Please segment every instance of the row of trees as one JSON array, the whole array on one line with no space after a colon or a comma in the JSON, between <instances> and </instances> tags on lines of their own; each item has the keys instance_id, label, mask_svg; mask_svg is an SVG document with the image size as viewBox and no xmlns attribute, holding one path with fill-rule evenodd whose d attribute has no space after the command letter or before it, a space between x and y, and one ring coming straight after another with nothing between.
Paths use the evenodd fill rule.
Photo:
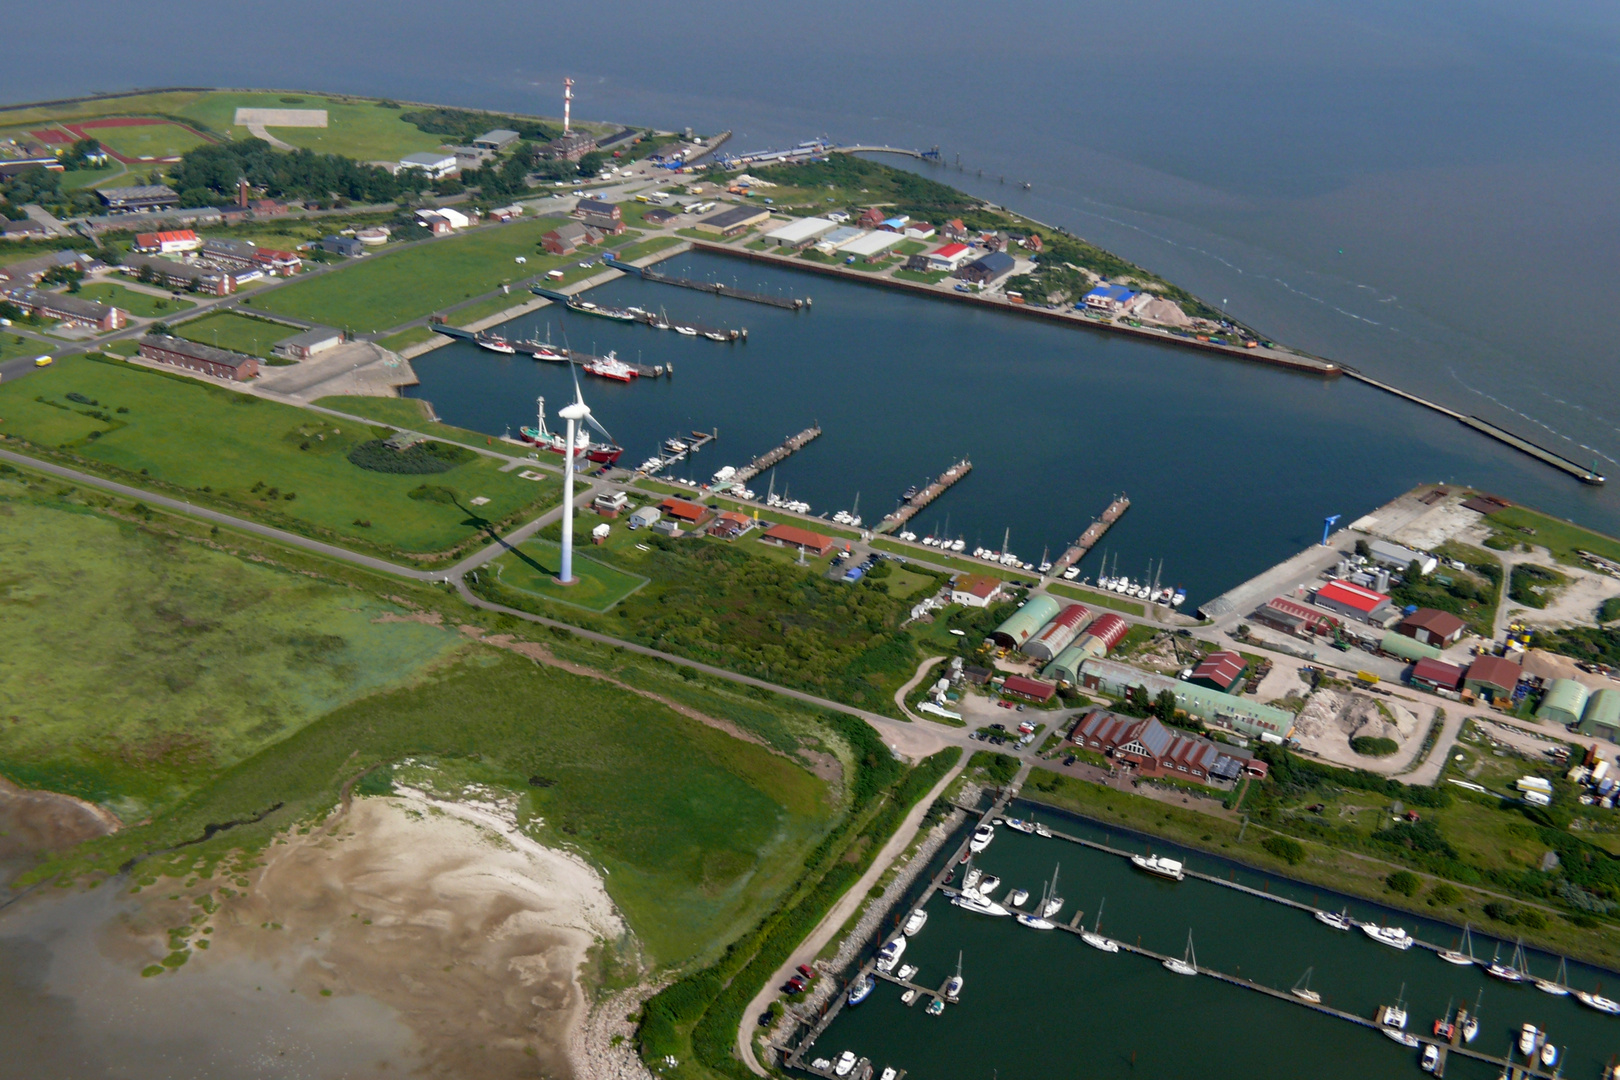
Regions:
<instances>
[{"instance_id":1,"label":"row of trees","mask_svg":"<svg viewBox=\"0 0 1620 1080\"><path fill-rule=\"evenodd\" d=\"M172 182L186 205L207 205L233 195L241 178L273 197L341 198L374 203L394 200L405 190L414 190L423 178L397 177L382 167L362 164L340 155L319 153L306 149L278 153L264 139L250 139L198 147L184 154L172 171Z\"/></svg>"}]
</instances>

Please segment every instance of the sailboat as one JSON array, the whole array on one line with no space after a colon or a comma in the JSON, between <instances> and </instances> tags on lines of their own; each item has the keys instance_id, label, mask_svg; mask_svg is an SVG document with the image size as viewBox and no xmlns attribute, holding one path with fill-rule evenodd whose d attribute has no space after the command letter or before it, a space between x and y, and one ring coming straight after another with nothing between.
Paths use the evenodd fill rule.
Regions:
<instances>
[{"instance_id":1,"label":"sailboat","mask_svg":"<svg viewBox=\"0 0 1620 1080\"><path fill-rule=\"evenodd\" d=\"M1480 1027L1478 1015L1483 993L1482 988L1476 996L1475 1008L1471 1013L1466 1010L1460 1010L1458 1021L1460 1025L1463 1039L1466 1044L1471 1044L1478 1035Z\"/></svg>"},{"instance_id":2,"label":"sailboat","mask_svg":"<svg viewBox=\"0 0 1620 1080\"><path fill-rule=\"evenodd\" d=\"M1322 1000L1320 994L1309 987L1310 978L1315 968L1309 966L1299 981L1292 987L1291 992L1294 996L1304 1001L1314 1004L1319 1004Z\"/></svg>"},{"instance_id":3,"label":"sailboat","mask_svg":"<svg viewBox=\"0 0 1620 1080\"><path fill-rule=\"evenodd\" d=\"M1031 929L1044 930L1050 930L1055 929L1055 924L1039 914L1020 913L1015 917L1020 924ZM1044 911L1047 904L1050 890L1050 883L1043 883L1043 889L1040 904L1037 910Z\"/></svg>"},{"instance_id":4,"label":"sailboat","mask_svg":"<svg viewBox=\"0 0 1620 1080\"><path fill-rule=\"evenodd\" d=\"M1405 983L1403 982L1395 1005L1382 1005L1376 1015L1376 1020L1385 1035L1404 1046L1415 1047L1421 1042L1417 1037L1405 1031L1408 1015L1404 998Z\"/></svg>"},{"instance_id":5,"label":"sailboat","mask_svg":"<svg viewBox=\"0 0 1620 1080\"><path fill-rule=\"evenodd\" d=\"M1554 979L1550 980L1535 977L1534 982L1539 990L1552 995L1561 997L1568 996L1570 992L1568 985L1567 970L1567 960L1561 956L1559 967Z\"/></svg>"},{"instance_id":6,"label":"sailboat","mask_svg":"<svg viewBox=\"0 0 1620 1080\"><path fill-rule=\"evenodd\" d=\"M1057 887L1060 864L1055 864L1054 872L1051 882L1051 893L1046 899L1041 910L1042 917L1049 918L1054 916L1061 910L1065 903L1064 899L1057 894Z\"/></svg>"},{"instance_id":7,"label":"sailboat","mask_svg":"<svg viewBox=\"0 0 1620 1080\"><path fill-rule=\"evenodd\" d=\"M1493 955L1493 961L1486 967L1487 974L1500 980L1512 984L1519 984L1525 981L1525 977L1522 941L1516 945L1509 965L1504 965L1499 962L1497 955Z\"/></svg>"},{"instance_id":8,"label":"sailboat","mask_svg":"<svg viewBox=\"0 0 1620 1080\"><path fill-rule=\"evenodd\" d=\"M1177 974L1194 976L1198 974L1191 930L1190 929L1183 958L1169 957L1162 962L1166 969Z\"/></svg>"},{"instance_id":9,"label":"sailboat","mask_svg":"<svg viewBox=\"0 0 1620 1080\"><path fill-rule=\"evenodd\" d=\"M958 965L954 975L946 982L943 993L945 1001L954 1004L958 1002L965 982L962 975L962 953L959 949Z\"/></svg>"},{"instance_id":10,"label":"sailboat","mask_svg":"<svg viewBox=\"0 0 1620 1080\"><path fill-rule=\"evenodd\" d=\"M1084 943L1103 952L1112 953L1119 953L1119 943L1100 935L1100 919L1106 898L1104 896L1100 902L1093 929L1089 931L1083 931L1081 936Z\"/></svg>"},{"instance_id":11,"label":"sailboat","mask_svg":"<svg viewBox=\"0 0 1620 1080\"><path fill-rule=\"evenodd\" d=\"M1448 963L1460 966L1471 966L1477 962L1472 952L1471 933L1471 926L1465 923L1461 944L1461 950L1456 949L1446 950L1439 952L1439 958Z\"/></svg>"}]
</instances>

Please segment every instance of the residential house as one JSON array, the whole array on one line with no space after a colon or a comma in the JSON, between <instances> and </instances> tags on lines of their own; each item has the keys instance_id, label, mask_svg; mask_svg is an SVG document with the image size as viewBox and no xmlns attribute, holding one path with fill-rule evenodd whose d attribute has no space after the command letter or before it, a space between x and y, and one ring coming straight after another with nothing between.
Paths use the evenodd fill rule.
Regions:
<instances>
[{"instance_id":1,"label":"residential house","mask_svg":"<svg viewBox=\"0 0 1620 1080\"><path fill-rule=\"evenodd\" d=\"M593 198L583 198L575 205L574 216L606 236L620 235L625 231L621 208L613 203Z\"/></svg>"},{"instance_id":2,"label":"residential house","mask_svg":"<svg viewBox=\"0 0 1620 1080\"><path fill-rule=\"evenodd\" d=\"M784 547L793 547L816 556L822 556L831 551L836 544L832 538L795 526L783 524L776 524L765 530L761 538L762 542Z\"/></svg>"},{"instance_id":3,"label":"residential house","mask_svg":"<svg viewBox=\"0 0 1620 1080\"><path fill-rule=\"evenodd\" d=\"M742 536L754 527L755 522L749 515L734 511L721 511L708 529L709 535L721 539L732 540Z\"/></svg>"},{"instance_id":4,"label":"residential house","mask_svg":"<svg viewBox=\"0 0 1620 1080\"><path fill-rule=\"evenodd\" d=\"M961 574L956 577L951 586L950 601L965 606L982 608L987 607L1002 594L1005 584L1001 579L985 575Z\"/></svg>"},{"instance_id":5,"label":"residential house","mask_svg":"<svg viewBox=\"0 0 1620 1080\"><path fill-rule=\"evenodd\" d=\"M579 247L599 243L602 238L595 230L583 224L575 222L568 222L542 236L541 242L546 251L556 255L569 256L575 253Z\"/></svg>"},{"instance_id":6,"label":"residential house","mask_svg":"<svg viewBox=\"0 0 1620 1080\"><path fill-rule=\"evenodd\" d=\"M67 325L92 327L102 333L123 328L127 321L127 313L119 308L69 294L48 292L20 285L0 291L0 296L38 317L59 320Z\"/></svg>"},{"instance_id":7,"label":"residential house","mask_svg":"<svg viewBox=\"0 0 1620 1080\"><path fill-rule=\"evenodd\" d=\"M207 375L212 377L234 381L246 381L258 375L258 361L254 357L166 335L148 334L139 340L139 353L143 358Z\"/></svg>"},{"instance_id":8,"label":"residential house","mask_svg":"<svg viewBox=\"0 0 1620 1080\"><path fill-rule=\"evenodd\" d=\"M1139 295L1125 286L1102 283L1083 295L1081 304L1088 309L1111 315L1124 314Z\"/></svg>"},{"instance_id":9,"label":"residential house","mask_svg":"<svg viewBox=\"0 0 1620 1080\"><path fill-rule=\"evenodd\" d=\"M955 276L966 282L983 286L988 286L1011 273L1016 264L1011 256L1001 251L993 251L963 266L955 272Z\"/></svg>"}]
</instances>

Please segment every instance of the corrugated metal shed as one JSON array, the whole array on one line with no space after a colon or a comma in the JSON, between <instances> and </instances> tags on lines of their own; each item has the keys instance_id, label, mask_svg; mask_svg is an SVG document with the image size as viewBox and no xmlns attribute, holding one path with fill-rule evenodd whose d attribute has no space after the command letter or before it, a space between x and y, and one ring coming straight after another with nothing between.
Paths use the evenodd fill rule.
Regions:
<instances>
[{"instance_id":1,"label":"corrugated metal shed","mask_svg":"<svg viewBox=\"0 0 1620 1080\"><path fill-rule=\"evenodd\" d=\"M1591 735L1603 735L1615 740L1620 730L1620 690L1605 688L1591 694L1583 711L1580 729L1583 733Z\"/></svg>"},{"instance_id":2,"label":"corrugated metal shed","mask_svg":"<svg viewBox=\"0 0 1620 1080\"><path fill-rule=\"evenodd\" d=\"M1080 665L1088 659L1106 656L1107 648L1103 641L1088 633L1078 641L1066 648L1050 663L1041 671L1042 677L1058 680L1073 685L1078 684Z\"/></svg>"},{"instance_id":3,"label":"corrugated metal shed","mask_svg":"<svg viewBox=\"0 0 1620 1080\"><path fill-rule=\"evenodd\" d=\"M1089 609L1079 604L1069 604L1056 617L1022 647L1024 652L1035 660L1043 662L1051 660L1072 642L1090 617Z\"/></svg>"},{"instance_id":4,"label":"corrugated metal shed","mask_svg":"<svg viewBox=\"0 0 1620 1080\"><path fill-rule=\"evenodd\" d=\"M1391 630L1386 632L1380 640L1380 649L1384 652L1403 659L1414 661L1425 658L1438 659L1442 654L1440 649L1401 634L1397 631Z\"/></svg>"},{"instance_id":5,"label":"corrugated metal shed","mask_svg":"<svg viewBox=\"0 0 1620 1080\"><path fill-rule=\"evenodd\" d=\"M1169 689L1175 695L1178 707L1204 720L1227 724L1244 735L1257 736L1265 732L1285 738L1294 726L1294 715L1284 710L1150 672L1146 672L1115 661L1091 658L1080 665L1081 687L1122 698L1131 687L1143 687L1150 696L1156 696L1160 690Z\"/></svg>"},{"instance_id":6,"label":"corrugated metal shed","mask_svg":"<svg viewBox=\"0 0 1620 1080\"><path fill-rule=\"evenodd\" d=\"M1584 685L1572 679L1559 678L1553 681L1535 714L1537 719L1554 721L1567 726L1580 722L1588 702L1589 691Z\"/></svg>"},{"instance_id":7,"label":"corrugated metal shed","mask_svg":"<svg viewBox=\"0 0 1620 1080\"><path fill-rule=\"evenodd\" d=\"M830 232L836 227L836 223L820 217L811 217L794 221L766 234L764 238L766 243L782 246L796 247L804 245Z\"/></svg>"},{"instance_id":8,"label":"corrugated metal shed","mask_svg":"<svg viewBox=\"0 0 1620 1080\"><path fill-rule=\"evenodd\" d=\"M993 641L1005 648L1014 649L1019 648L1051 620L1060 610L1058 602L1049 596L1043 594L1030 597L1024 605L1020 608L990 635Z\"/></svg>"},{"instance_id":9,"label":"corrugated metal shed","mask_svg":"<svg viewBox=\"0 0 1620 1080\"><path fill-rule=\"evenodd\" d=\"M845 254L868 258L880 255L903 242L904 238L901 234L881 231L866 234L842 245L839 250Z\"/></svg>"},{"instance_id":10,"label":"corrugated metal shed","mask_svg":"<svg viewBox=\"0 0 1620 1080\"><path fill-rule=\"evenodd\" d=\"M1099 639L1104 648L1105 653L1113 650L1129 631L1129 625L1121 616L1109 613L1101 616L1088 627L1088 635Z\"/></svg>"}]
</instances>

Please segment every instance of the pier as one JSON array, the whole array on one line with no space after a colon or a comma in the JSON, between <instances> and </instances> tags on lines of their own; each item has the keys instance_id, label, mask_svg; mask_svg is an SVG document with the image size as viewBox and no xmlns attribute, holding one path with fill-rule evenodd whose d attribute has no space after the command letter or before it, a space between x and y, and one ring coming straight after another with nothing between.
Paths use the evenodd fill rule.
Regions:
<instances>
[{"instance_id":1,"label":"pier","mask_svg":"<svg viewBox=\"0 0 1620 1080\"><path fill-rule=\"evenodd\" d=\"M734 484L744 484L759 474L805 446L822 434L822 429L818 424L788 438L780 445L755 459L738 470L731 479Z\"/></svg>"},{"instance_id":2,"label":"pier","mask_svg":"<svg viewBox=\"0 0 1620 1080\"><path fill-rule=\"evenodd\" d=\"M664 274L650 268L636 267L606 256L603 261L611 268L639 276L648 281L676 286L720 296L726 296L789 310L799 310L810 306L811 302L808 298L788 298L751 292L715 282L698 281Z\"/></svg>"},{"instance_id":3,"label":"pier","mask_svg":"<svg viewBox=\"0 0 1620 1080\"><path fill-rule=\"evenodd\" d=\"M874 959L862 966L850 983L838 988L837 996L796 1047L777 1046L785 1066L827 1077L831 1072L814 1069L802 1059L845 1005L849 985L854 985L870 976L886 983L917 992L913 1005L925 998L943 997L944 983L937 990L876 969ZM1516 1080L1556 1080L1558 1073L1545 1070L1535 1061L1520 1062L1475 1049L1462 1042L1459 1028L1449 1040L1410 1031L1420 1046L1433 1045L1441 1054L1435 1075L1443 1075L1449 1054L1489 1063ZM1275 988L1238 975L1196 965L1197 975L1316 1012L1378 1033L1386 1029L1377 1020L1339 1009L1324 1002L1311 1002L1284 989ZM1210 875L1187 870L1186 876L1314 914L1321 908ZM969 849L965 838L914 905L924 907L936 891L957 892L944 886ZM979 818L980 823L993 823L1017 794L1030 765L1026 762L1017 779L1000 793L994 805ZM1124 858L1136 853L1050 829L1051 837ZM1162 963L1173 958L1142 946L1111 938L1121 953L1144 957ZM1066 922L1054 927L1078 938L1085 930L1079 910ZM1417 945L1437 953L1442 947L1419 941Z\"/></svg>"},{"instance_id":4,"label":"pier","mask_svg":"<svg viewBox=\"0 0 1620 1080\"><path fill-rule=\"evenodd\" d=\"M660 445L656 463L644 468L638 468L636 472L649 476L662 472L668 465L683 460L690 454L698 452L705 446L718 438L718 429L707 433L694 430L683 436L679 435L674 437L685 444L685 448L678 451L670 451L666 443Z\"/></svg>"},{"instance_id":5,"label":"pier","mask_svg":"<svg viewBox=\"0 0 1620 1080\"><path fill-rule=\"evenodd\" d=\"M1051 574L1059 575L1079 561L1100 539L1132 504L1128 497L1122 495L1115 498L1099 517L1090 524L1080 538L1054 562Z\"/></svg>"},{"instance_id":6,"label":"pier","mask_svg":"<svg viewBox=\"0 0 1620 1080\"><path fill-rule=\"evenodd\" d=\"M555 346L548 343L530 339L506 340L519 353L526 353L535 359L556 363L574 363L582 366L608 358ZM470 342L477 345L490 337L483 332L476 332L442 323L429 323L429 328L442 335ZM624 360L615 356L614 360L632 369L638 377L655 378L673 374L673 365L648 365Z\"/></svg>"},{"instance_id":7,"label":"pier","mask_svg":"<svg viewBox=\"0 0 1620 1080\"><path fill-rule=\"evenodd\" d=\"M877 533L886 533L894 531L964 477L972 470L971 461L965 458L954 464L933 482L893 512L885 516L877 528Z\"/></svg>"}]
</instances>

